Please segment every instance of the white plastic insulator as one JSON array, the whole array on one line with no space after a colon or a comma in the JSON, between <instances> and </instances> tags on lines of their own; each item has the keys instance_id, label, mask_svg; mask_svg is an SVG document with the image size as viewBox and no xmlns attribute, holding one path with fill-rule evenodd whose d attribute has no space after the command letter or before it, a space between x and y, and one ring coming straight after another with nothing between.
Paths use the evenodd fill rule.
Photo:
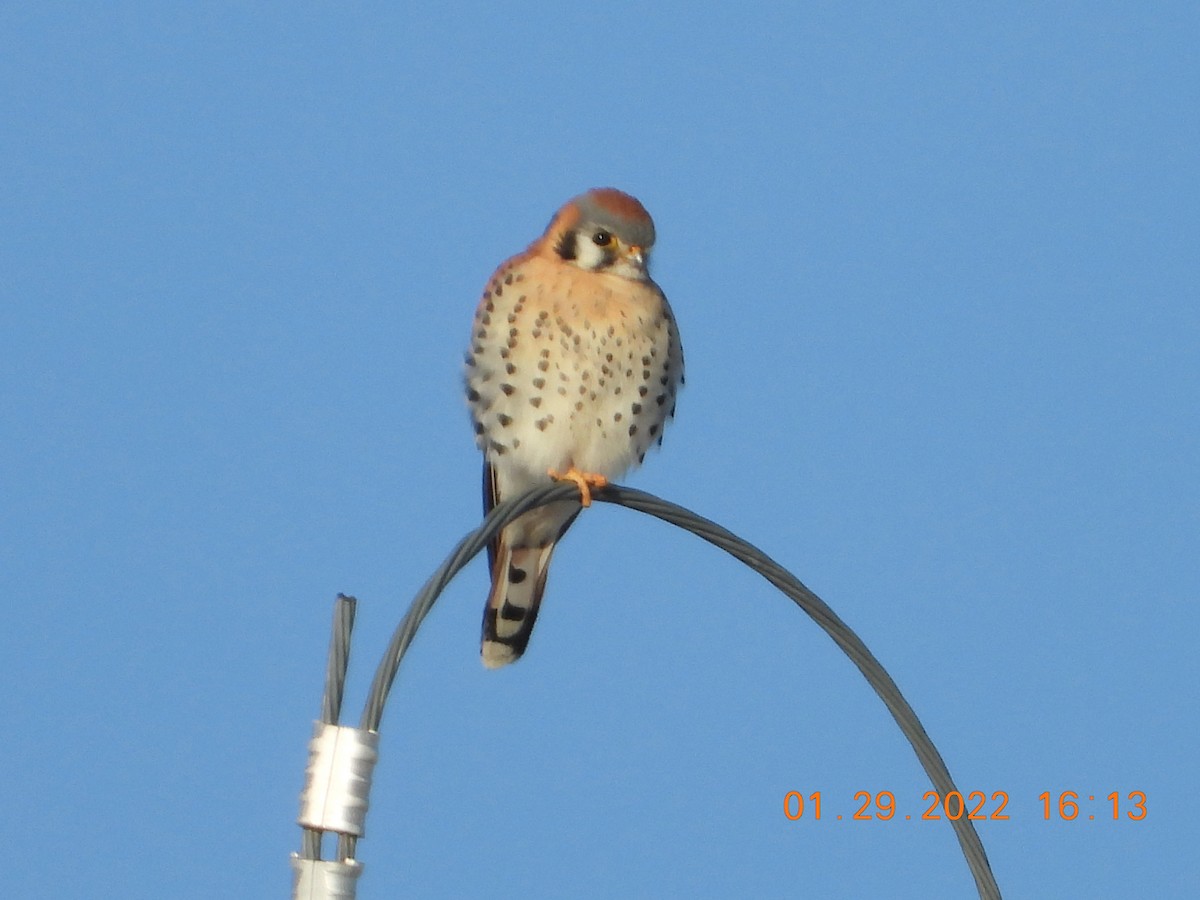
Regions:
<instances>
[{"instance_id":1,"label":"white plastic insulator","mask_svg":"<svg viewBox=\"0 0 1200 900\"><path fill-rule=\"evenodd\" d=\"M362 837L364 830L373 770L378 757L378 733L349 727L318 723L309 745L310 755L306 771L306 784L300 799L300 814L297 822L303 827L320 831L329 831Z\"/></svg>"},{"instance_id":2,"label":"white plastic insulator","mask_svg":"<svg viewBox=\"0 0 1200 900\"><path fill-rule=\"evenodd\" d=\"M343 862L299 858L297 854L292 854L291 864L294 871L292 900L354 900L356 893L356 883L363 870L363 865L354 859Z\"/></svg>"}]
</instances>

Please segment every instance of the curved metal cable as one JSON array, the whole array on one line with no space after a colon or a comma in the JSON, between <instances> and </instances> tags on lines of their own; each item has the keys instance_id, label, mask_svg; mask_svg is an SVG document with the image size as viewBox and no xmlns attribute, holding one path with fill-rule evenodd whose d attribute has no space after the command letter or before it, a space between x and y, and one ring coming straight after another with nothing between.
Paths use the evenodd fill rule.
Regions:
<instances>
[{"instance_id":1,"label":"curved metal cable","mask_svg":"<svg viewBox=\"0 0 1200 900\"><path fill-rule=\"evenodd\" d=\"M442 591L452 578L484 548L506 524L526 512L556 500L579 499L579 489L570 483L550 483L503 502L493 508L479 528L464 537L418 593L395 631L375 674L359 726L367 730L378 731L387 697L401 662L418 629Z\"/></svg>"},{"instance_id":2,"label":"curved metal cable","mask_svg":"<svg viewBox=\"0 0 1200 900\"><path fill-rule=\"evenodd\" d=\"M775 585L823 629L855 664L884 703L913 748L921 764L942 797L958 790L941 756L892 678L860 639L825 602L765 553L708 519L648 493L614 484L593 493L595 499L642 512L684 529L732 555ZM527 511L554 501L578 499L578 487L569 483L553 483L533 489L495 507L476 530L464 537L416 596L396 631L374 676L360 726L377 732L386 700L402 660L417 631L445 586L506 524ZM966 814L950 821L983 900L1000 900L1001 895L981 840Z\"/></svg>"}]
</instances>

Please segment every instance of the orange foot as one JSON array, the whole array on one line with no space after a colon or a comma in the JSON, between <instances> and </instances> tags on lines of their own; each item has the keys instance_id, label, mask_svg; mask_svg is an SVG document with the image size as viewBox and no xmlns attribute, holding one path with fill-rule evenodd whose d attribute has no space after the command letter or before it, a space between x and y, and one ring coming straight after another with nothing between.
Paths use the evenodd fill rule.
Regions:
<instances>
[{"instance_id":1,"label":"orange foot","mask_svg":"<svg viewBox=\"0 0 1200 900\"><path fill-rule=\"evenodd\" d=\"M599 474L582 472L572 465L565 473L560 473L553 469L548 470L548 476L557 481L571 481L578 486L581 496L581 505L586 508L592 504L592 490L605 488L609 483L606 477Z\"/></svg>"}]
</instances>

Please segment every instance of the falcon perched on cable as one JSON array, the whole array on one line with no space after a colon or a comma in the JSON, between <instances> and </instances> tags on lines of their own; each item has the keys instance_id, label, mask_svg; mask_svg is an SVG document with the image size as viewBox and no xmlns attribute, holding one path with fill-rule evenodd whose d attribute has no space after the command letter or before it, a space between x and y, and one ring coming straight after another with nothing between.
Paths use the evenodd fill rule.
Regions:
<instances>
[{"instance_id":1,"label":"falcon perched on cable","mask_svg":"<svg viewBox=\"0 0 1200 900\"><path fill-rule=\"evenodd\" d=\"M484 514L498 503L552 479L573 481L580 487L581 501L561 501L530 511L506 526L489 548L492 584L483 620L481 653L484 664L491 669L516 661L525 650L537 616L554 547L581 510L591 504L591 493L640 463L674 413L676 393L683 382L683 355L677 327L664 293L648 274L648 257L656 236L653 222L640 201L616 189L594 189L567 202L554 217L544 234L523 252L504 262L490 279L476 312L466 366L467 395L478 445L484 454Z\"/></svg>"}]
</instances>

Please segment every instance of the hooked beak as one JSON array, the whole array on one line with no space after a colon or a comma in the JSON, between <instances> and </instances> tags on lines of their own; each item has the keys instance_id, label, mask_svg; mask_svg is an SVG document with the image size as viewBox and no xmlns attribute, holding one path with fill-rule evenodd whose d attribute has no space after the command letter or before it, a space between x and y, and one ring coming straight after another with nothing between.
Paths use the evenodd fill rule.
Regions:
<instances>
[{"instance_id":1,"label":"hooked beak","mask_svg":"<svg viewBox=\"0 0 1200 900\"><path fill-rule=\"evenodd\" d=\"M645 254L643 248L635 245L631 245L626 249L625 256L629 261L639 268L644 268L645 264Z\"/></svg>"}]
</instances>

